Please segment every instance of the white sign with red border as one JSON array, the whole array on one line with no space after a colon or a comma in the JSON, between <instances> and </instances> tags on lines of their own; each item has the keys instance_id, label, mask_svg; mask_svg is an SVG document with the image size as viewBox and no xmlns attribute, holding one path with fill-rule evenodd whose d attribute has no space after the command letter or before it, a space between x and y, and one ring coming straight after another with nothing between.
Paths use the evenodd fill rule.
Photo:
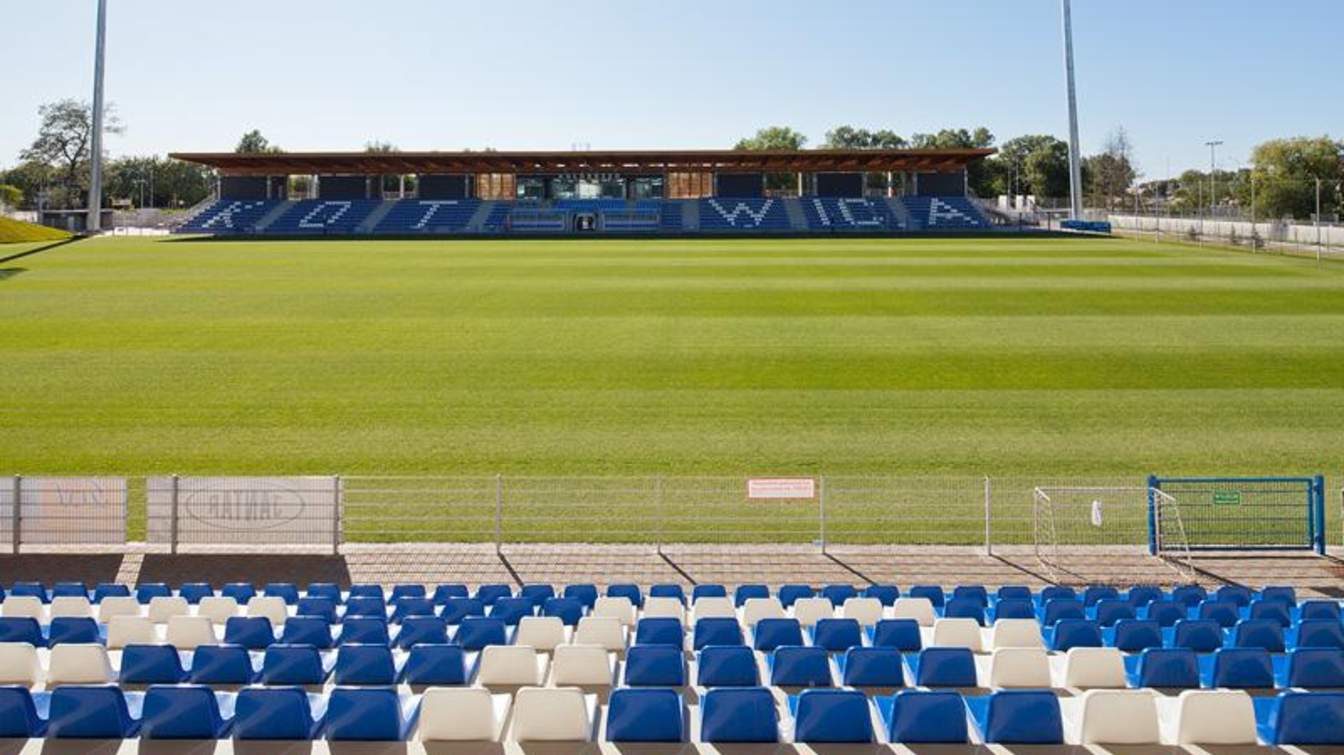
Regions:
<instances>
[{"instance_id":1,"label":"white sign with red border","mask_svg":"<svg viewBox=\"0 0 1344 755\"><path fill-rule=\"evenodd\" d=\"M816 482L814 478L750 478L747 482L747 498L754 500L814 499L816 495Z\"/></svg>"}]
</instances>

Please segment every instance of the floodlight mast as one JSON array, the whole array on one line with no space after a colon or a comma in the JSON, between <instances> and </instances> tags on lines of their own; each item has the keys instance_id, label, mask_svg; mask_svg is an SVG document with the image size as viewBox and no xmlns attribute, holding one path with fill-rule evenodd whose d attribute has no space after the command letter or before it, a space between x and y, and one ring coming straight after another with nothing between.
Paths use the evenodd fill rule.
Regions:
<instances>
[{"instance_id":1,"label":"floodlight mast","mask_svg":"<svg viewBox=\"0 0 1344 755\"><path fill-rule=\"evenodd\" d=\"M1069 144L1069 170L1071 213L1073 218L1081 219L1083 212L1079 135L1075 80L1070 0L1061 0L1062 20L1064 43L1064 59L1066 76L1070 139Z\"/></svg>"},{"instance_id":2,"label":"floodlight mast","mask_svg":"<svg viewBox=\"0 0 1344 755\"><path fill-rule=\"evenodd\" d=\"M92 233L101 230L102 176L102 146L104 106L104 67L107 0L99 0L97 14L96 39L94 70L94 87L92 109L91 160L91 174L86 229Z\"/></svg>"}]
</instances>

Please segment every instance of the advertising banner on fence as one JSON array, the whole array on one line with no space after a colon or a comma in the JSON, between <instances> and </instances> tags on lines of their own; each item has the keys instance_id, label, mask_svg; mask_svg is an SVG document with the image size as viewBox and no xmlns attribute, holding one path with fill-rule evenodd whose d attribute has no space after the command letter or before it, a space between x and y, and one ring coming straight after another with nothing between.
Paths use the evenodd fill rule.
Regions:
<instances>
[{"instance_id":1,"label":"advertising banner on fence","mask_svg":"<svg viewBox=\"0 0 1344 755\"><path fill-rule=\"evenodd\" d=\"M816 497L816 481L812 478L750 478L747 482L747 498L753 500L769 500L812 499Z\"/></svg>"},{"instance_id":2,"label":"advertising banner on fence","mask_svg":"<svg viewBox=\"0 0 1344 755\"><path fill-rule=\"evenodd\" d=\"M178 477L174 493L174 477L154 477L147 480L149 543L170 543L176 530L176 543L191 545L330 545L336 536L339 525L339 499L338 480L333 477ZM174 497L177 503L174 517Z\"/></svg>"},{"instance_id":3,"label":"advertising banner on fence","mask_svg":"<svg viewBox=\"0 0 1344 755\"><path fill-rule=\"evenodd\" d=\"M15 523L13 507L16 481L21 498L20 516L17 524L22 544L73 545L94 544L124 544L126 532L127 480L119 477L23 477L0 479L0 529L6 542L12 542Z\"/></svg>"}]
</instances>

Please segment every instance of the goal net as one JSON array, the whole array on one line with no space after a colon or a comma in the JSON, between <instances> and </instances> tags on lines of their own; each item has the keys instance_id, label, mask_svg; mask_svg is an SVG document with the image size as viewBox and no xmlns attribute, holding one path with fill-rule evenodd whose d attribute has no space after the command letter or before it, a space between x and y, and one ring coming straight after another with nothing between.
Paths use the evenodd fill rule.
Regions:
<instances>
[{"instance_id":1,"label":"goal net","mask_svg":"<svg viewBox=\"0 0 1344 755\"><path fill-rule=\"evenodd\" d=\"M1035 487L1033 494L1033 521L1035 553L1039 562L1054 581L1065 582L1092 579L1100 563L1106 568L1122 568L1141 572L1142 560L1134 557L1153 551L1182 578L1193 577L1189 546L1176 498L1160 489L1144 486L1122 487ZM1142 579L1142 574L1113 574L1109 578Z\"/></svg>"}]
</instances>

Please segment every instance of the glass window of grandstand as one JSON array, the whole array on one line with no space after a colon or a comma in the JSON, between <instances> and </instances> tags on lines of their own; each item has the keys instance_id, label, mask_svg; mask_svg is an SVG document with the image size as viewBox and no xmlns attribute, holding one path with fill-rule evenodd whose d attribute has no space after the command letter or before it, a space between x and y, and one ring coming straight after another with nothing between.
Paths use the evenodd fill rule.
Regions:
<instances>
[{"instance_id":1,"label":"glass window of grandstand","mask_svg":"<svg viewBox=\"0 0 1344 755\"><path fill-rule=\"evenodd\" d=\"M637 200L652 199L660 199L664 197L664 178L660 176L641 176L633 179L632 186L633 198Z\"/></svg>"},{"instance_id":2,"label":"glass window of grandstand","mask_svg":"<svg viewBox=\"0 0 1344 755\"><path fill-rule=\"evenodd\" d=\"M521 200L535 200L539 201L545 199L545 179L538 177L520 177L517 182L517 198Z\"/></svg>"},{"instance_id":3,"label":"glass window of grandstand","mask_svg":"<svg viewBox=\"0 0 1344 755\"><path fill-rule=\"evenodd\" d=\"M625 199L625 183L621 177L585 177L559 176L551 180L552 197L556 199Z\"/></svg>"}]
</instances>

